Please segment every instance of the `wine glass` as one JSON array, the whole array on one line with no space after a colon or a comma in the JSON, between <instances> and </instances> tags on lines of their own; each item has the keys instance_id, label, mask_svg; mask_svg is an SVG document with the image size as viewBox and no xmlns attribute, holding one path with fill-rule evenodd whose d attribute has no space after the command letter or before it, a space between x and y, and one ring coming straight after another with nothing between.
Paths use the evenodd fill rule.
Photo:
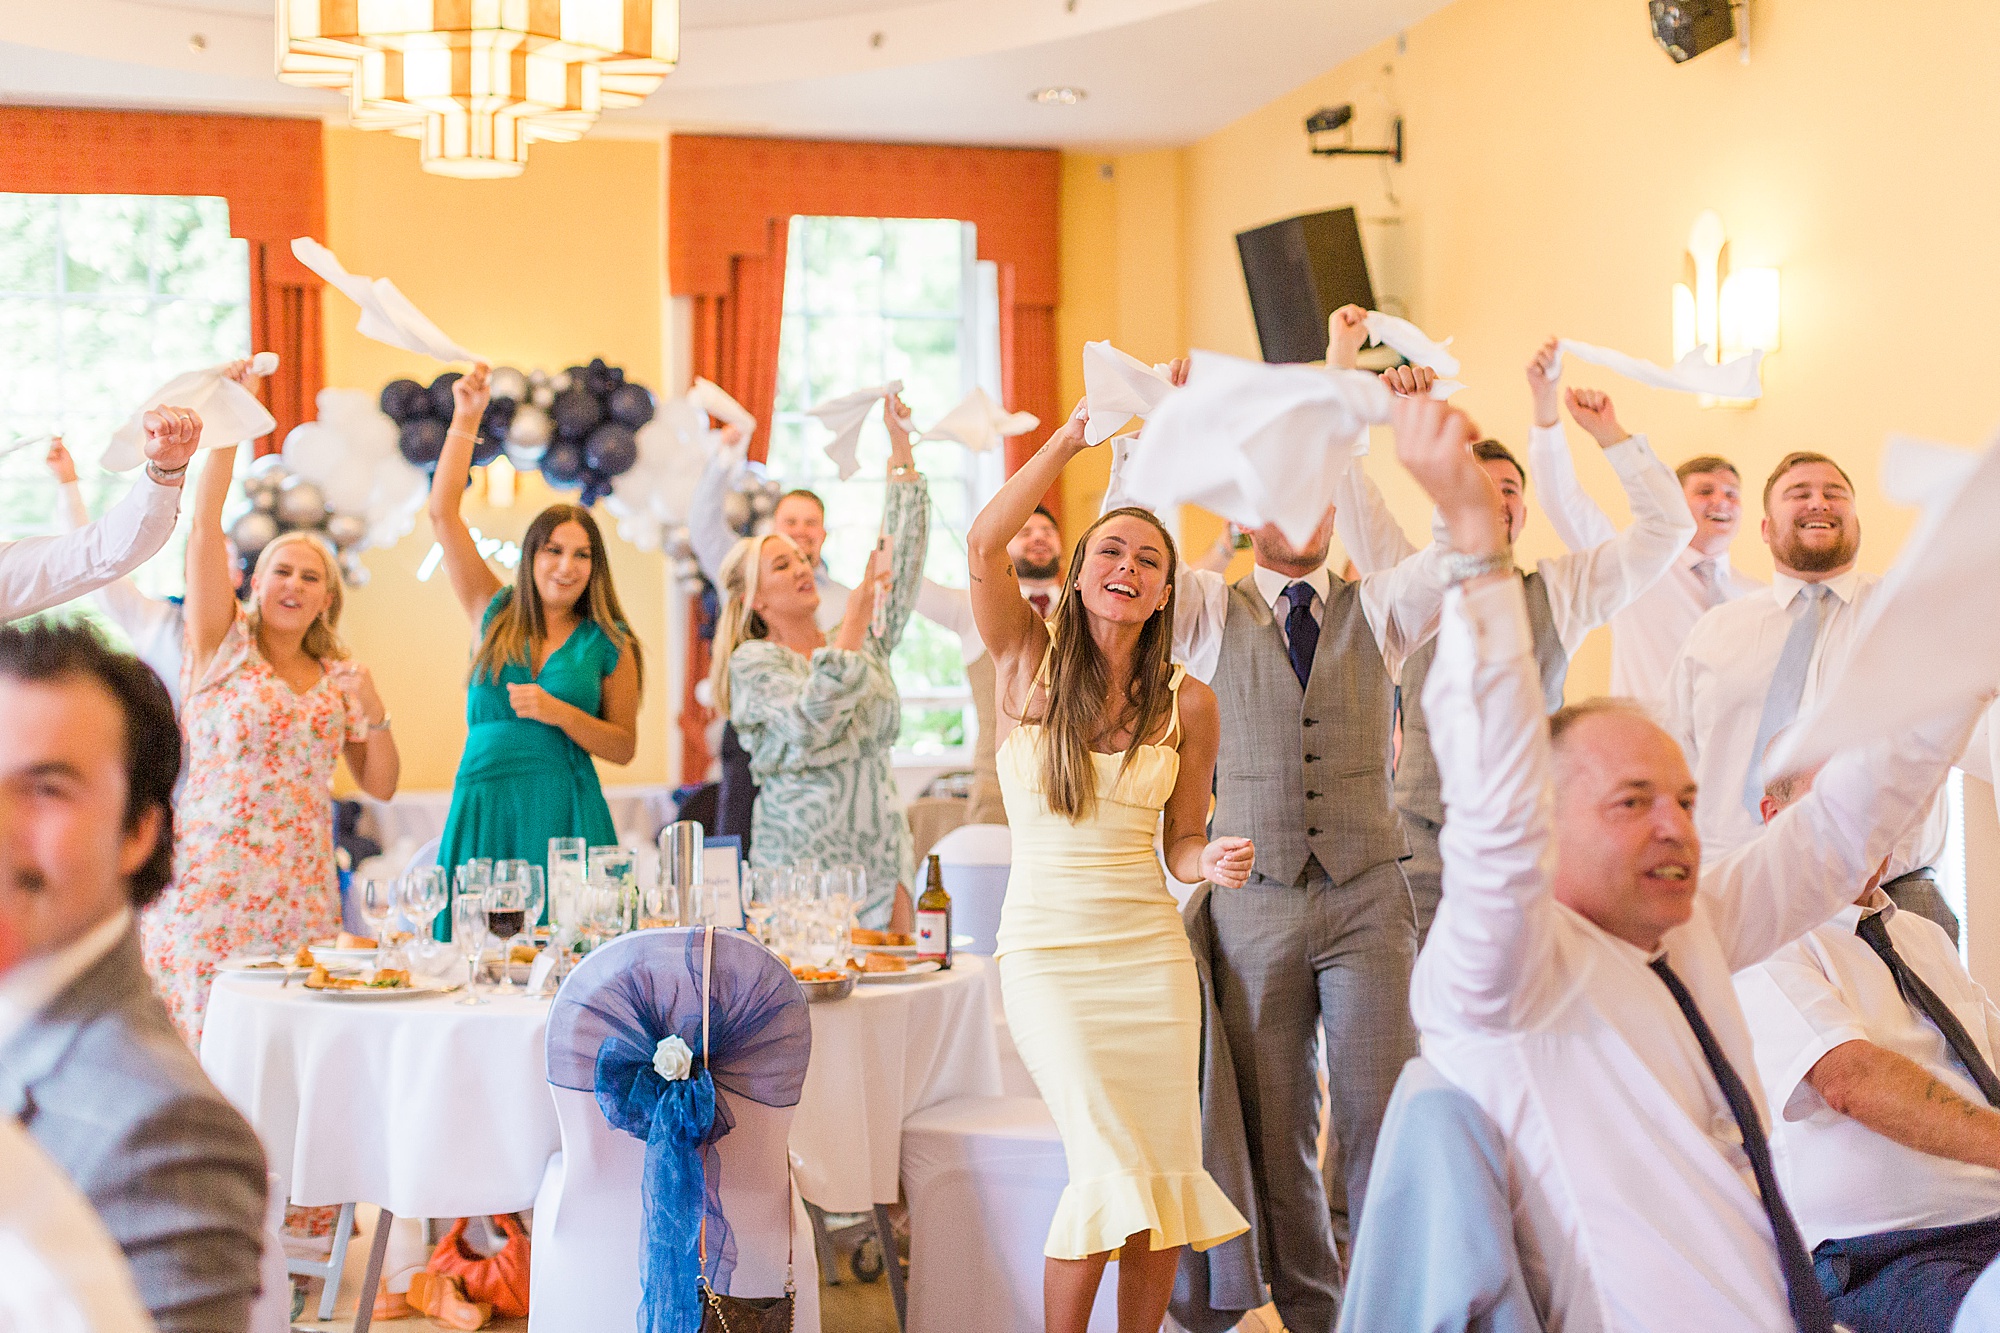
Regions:
<instances>
[{"instance_id":1,"label":"wine glass","mask_svg":"<svg viewBox=\"0 0 2000 1333\"><path fill-rule=\"evenodd\" d=\"M434 920L445 908L448 902L442 870L435 866L427 866L411 872L402 879L398 902L399 910L414 924L417 941L415 952L427 961L436 956L436 945L432 938Z\"/></svg>"},{"instance_id":2,"label":"wine glass","mask_svg":"<svg viewBox=\"0 0 2000 1333\"><path fill-rule=\"evenodd\" d=\"M455 895L452 905L452 916L454 940L462 952L467 968L467 995L456 1004L463 1005L482 1005L489 1002L477 994L477 971L484 945L486 929L486 911L483 893L461 892Z\"/></svg>"},{"instance_id":3,"label":"wine glass","mask_svg":"<svg viewBox=\"0 0 2000 1333\"><path fill-rule=\"evenodd\" d=\"M532 936L543 923L544 912L548 898L544 867L523 862L519 878L524 886L526 898L525 908L526 920L525 931Z\"/></svg>"},{"instance_id":4,"label":"wine glass","mask_svg":"<svg viewBox=\"0 0 2000 1333\"><path fill-rule=\"evenodd\" d=\"M517 879L496 879L486 893L486 933L500 942L500 984L497 989L505 991L516 991L521 988L515 985L512 967L513 939L528 922L528 887Z\"/></svg>"},{"instance_id":5,"label":"wine glass","mask_svg":"<svg viewBox=\"0 0 2000 1333\"><path fill-rule=\"evenodd\" d=\"M778 895L777 871L763 867L746 867L744 873L744 912L752 927L754 936L768 946L773 942L771 923L776 912Z\"/></svg>"},{"instance_id":6,"label":"wine glass","mask_svg":"<svg viewBox=\"0 0 2000 1333\"><path fill-rule=\"evenodd\" d=\"M368 937L376 940L378 968L382 963L383 953L388 949L384 934L387 923L395 908L397 895L395 881L369 878L364 880L353 896L356 910L366 929Z\"/></svg>"}]
</instances>

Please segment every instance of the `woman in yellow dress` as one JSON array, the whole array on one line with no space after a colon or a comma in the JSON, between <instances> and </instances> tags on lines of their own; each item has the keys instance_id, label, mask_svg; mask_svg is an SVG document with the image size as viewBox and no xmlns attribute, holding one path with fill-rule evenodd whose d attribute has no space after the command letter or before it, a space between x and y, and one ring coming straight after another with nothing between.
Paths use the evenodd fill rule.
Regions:
<instances>
[{"instance_id":1,"label":"woman in yellow dress","mask_svg":"<svg viewBox=\"0 0 2000 1333\"><path fill-rule=\"evenodd\" d=\"M1119 1330L1158 1329L1165 1314L1182 1246L1207 1249L1247 1231L1247 1223L1202 1167L1198 1084L1201 1008L1196 969L1174 899L1166 888L1154 842L1164 812L1166 861L1178 879L1241 888L1255 853L1245 838L1208 839L1205 826L1220 730L1215 697L1170 659L1176 553L1169 535L1149 512L1121 508L1103 516L1077 542L1053 619L1045 624L1023 598L1005 547L1071 458L1086 447L1081 407L980 513L968 535L975 620L997 668L999 775L1012 834L1013 861L997 948L1006 1021L1062 1136L1069 1176L1045 1248L1045 1324L1050 1333L1084 1333L1107 1260L1120 1258Z\"/></svg>"}]
</instances>

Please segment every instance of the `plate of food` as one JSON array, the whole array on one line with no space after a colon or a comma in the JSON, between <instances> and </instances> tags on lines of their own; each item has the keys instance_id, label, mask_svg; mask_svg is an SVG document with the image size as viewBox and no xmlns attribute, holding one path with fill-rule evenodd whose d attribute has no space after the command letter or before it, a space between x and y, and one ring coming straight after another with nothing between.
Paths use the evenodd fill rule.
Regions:
<instances>
[{"instance_id":1,"label":"plate of food","mask_svg":"<svg viewBox=\"0 0 2000 1333\"><path fill-rule=\"evenodd\" d=\"M841 999L850 994L855 983L854 975L844 970L819 968L806 964L791 965L791 973L805 991L810 1002Z\"/></svg>"},{"instance_id":2,"label":"plate of food","mask_svg":"<svg viewBox=\"0 0 2000 1333\"><path fill-rule=\"evenodd\" d=\"M374 1001L444 994L458 989L458 984L414 976L406 969L377 970L350 977L335 976L324 965L316 966L302 984L307 991L336 998Z\"/></svg>"},{"instance_id":3,"label":"plate of food","mask_svg":"<svg viewBox=\"0 0 2000 1333\"><path fill-rule=\"evenodd\" d=\"M295 955L240 955L225 960L217 966L220 973L237 977L280 980L288 976L298 978L307 974L319 963L309 955L302 964ZM344 966L329 967L330 975L339 976L351 975L355 969Z\"/></svg>"},{"instance_id":4,"label":"plate of food","mask_svg":"<svg viewBox=\"0 0 2000 1333\"><path fill-rule=\"evenodd\" d=\"M854 927L850 932L850 945L856 949L886 955L912 957L916 955L917 943L914 935L899 932L877 931Z\"/></svg>"},{"instance_id":5,"label":"plate of food","mask_svg":"<svg viewBox=\"0 0 2000 1333\"><path fill-rule=\"evenodd\" d=\"M916 960L887 952L871 952L848 962L849 971L862 984L894 984L916 980L941 970L941 964L934 960Z\"/></svg>"},{"instance_id":6,"label":"plate of food","mask_svg":"<svg viewBox=\"0 0 2000 1333\"><path fill-rule=\"evenodd\" d=\"M302 955L308 953L319 962L356 965L372 964L376 957L378 941L343 931L333 940L314 942L300 950Z\"/></svg>"}]
</instances>

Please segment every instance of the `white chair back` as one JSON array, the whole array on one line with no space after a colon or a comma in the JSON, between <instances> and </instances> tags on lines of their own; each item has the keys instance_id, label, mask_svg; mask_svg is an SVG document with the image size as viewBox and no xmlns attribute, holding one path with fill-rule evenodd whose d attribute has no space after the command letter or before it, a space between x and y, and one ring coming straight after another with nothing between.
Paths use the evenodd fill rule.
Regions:
<instances>
[{"instance_id":1,"label":"white chair back","mask_svg":"<svg viewBox=\"0 0 2000 1333\"><path fill-rule=\"evenodd\" d=\"M949 833L932 849L939 857L944 886L953 901L954 933L972 936L973 943L965 946L965 952L990 956L995 952L999 920L1010 871L1011 835L1006 825L965 825Z\"/></svg>"},{"instance_id":2,"label":"white chair back","mask_svg":"<svg viewBox=\"0 0 2000 1333\"><path fill-rule=\"evenodd\" d=\"M957 865L1008 865L1011 861L1011 831L1006 824L965 824L951 830L938 840L931 849L945 867Z\"/></svg>"},{"instance_id":3,"label":"white chair back","mask_svg":"<svg viewBox=\"0 0 2000 1333\"><path fill-rule=\"evenodd\" d=\"M436 865L442 837L433 837L419 847L410 857L403 867L401 873L406 876L414 871ZM447 867L446 874L448 884L451 872Z\"/></svg>"}]
</instances>

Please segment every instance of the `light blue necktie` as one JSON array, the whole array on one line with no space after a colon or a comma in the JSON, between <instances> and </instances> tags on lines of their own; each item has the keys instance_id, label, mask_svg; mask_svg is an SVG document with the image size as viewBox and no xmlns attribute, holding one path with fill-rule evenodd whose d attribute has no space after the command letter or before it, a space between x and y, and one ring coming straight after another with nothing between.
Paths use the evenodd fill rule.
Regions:
<instances>
[{"instance_id":1,"label":"light blue necktie","mask_svg":"<svg viewBox=\"0 0 2000 1333\"><path fill-rule=\"evenodd\" d=\"M1831 605L1830 591L1822 584L1807 584L1797 593L1789 610L1793 621L1773 674L1760 719L1743 792L1744 807L1753 815L1761 817L1760 806L1765 784L1764 767L1766 752L1773 737L1796 719L1817 640Z\"/></svg>"},{"instance_id":2,"label":"light blue necktie","mask_svg":"<svg viewBox=\"0 0 2000 1333\"><path fill-rule=\"evenodd\" d=\"M1727 593L1721 583L1717 559L1710 557L1699 561L1692 566L1692 571L1702 587L1705 608L1711 609L1728 600Z\"/></svg>"}]
</instances>

